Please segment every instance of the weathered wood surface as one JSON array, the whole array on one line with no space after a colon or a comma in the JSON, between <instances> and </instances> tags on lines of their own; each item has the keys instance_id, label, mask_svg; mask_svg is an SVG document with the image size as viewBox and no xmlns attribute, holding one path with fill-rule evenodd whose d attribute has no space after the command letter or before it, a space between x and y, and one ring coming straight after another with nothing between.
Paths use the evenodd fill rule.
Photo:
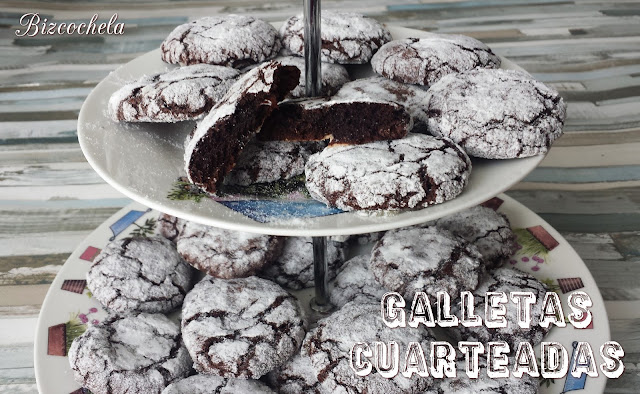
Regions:
<instances>
[{"instance_id":1,"label":"weathered wood surface","mask_svg":"<svg viewBox=\"0 0 640 394\"><path fill-rule=\"evenodd\" d=\"M80 240L129 201L105 183L90 169L77 143L76 120L81 103L94 85L119 65L156 47L174 26L199 16L220 13L248 13L275 22L301 11L300 0L265 2L251 0L158 2L149 0L132 3L95 1L66 3L10 1L0 2L0 335L0 393L36 393L32 358L33 332L39 307L52 277ZM431 31L468 34L480 39L562 93L569 105L565 136L560 139L540 167L507 193L539 214L565 236L589 266L605 300L613 337L625 346L627 371L622 378L608 382L608 393L636 393L640 384L640 135L640 2L624 0L513 0L457 1L323 0L323 10L332 8L366 13L386 23ZM21 14L34 11L54 21L85 21L97 12L104 19L116 12L126 25L124 36L71 37L67 36L21 37L14 36Z\"/></svg>"}]
</instances>

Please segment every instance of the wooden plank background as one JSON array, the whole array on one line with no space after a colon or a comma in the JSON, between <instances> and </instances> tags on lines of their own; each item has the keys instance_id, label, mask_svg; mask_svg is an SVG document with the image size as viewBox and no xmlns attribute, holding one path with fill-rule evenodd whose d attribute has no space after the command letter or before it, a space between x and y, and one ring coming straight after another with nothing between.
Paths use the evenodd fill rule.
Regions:
<instances>
[{"instance_id":1,"label":"wooden plank background","mask_svg":"<svg viewBox=\"0 0 640 394\"><path fill-rule=\"evenodd\" d=\"M247 13L271 21L282 20L301 11L302 1L138 1L134 3L97 1L76 2L3 1L0 5L0 393L36 392L32 356L34 324L49 283L76 245L99 224L130 201L104 183L85 161L77 142L76 121L81 104L94 85L116 67L156 47L176 25L203 15L223 13ZM625 347L627 372L619 379L608 382L607 393L637 393L640 382L640 133L640 2L620 0L515 0L457 1L323 0L322 8L362 12L386 23L430 31L467 34L487 42L499 54L510 58L541 80L558 89L569 104L565 133L539 168L507 193L536 212L563 234L587 263L601 289L611 321L612 337ZM19 17L28 12L36 12L52 21L86 21L96 12L105 20L117 11L119 21L126 23L124 36L61 36L15 37Z\"/></svg>"}]
</instances>

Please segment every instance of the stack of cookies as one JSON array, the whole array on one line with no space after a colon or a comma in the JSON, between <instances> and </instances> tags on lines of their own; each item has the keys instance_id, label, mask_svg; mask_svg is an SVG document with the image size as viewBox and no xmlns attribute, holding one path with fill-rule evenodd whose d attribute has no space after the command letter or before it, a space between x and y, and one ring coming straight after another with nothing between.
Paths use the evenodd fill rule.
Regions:
<instances>
[{"instance_id":1,"label":"stack of cookies","mask_svg":"<svg viewBox=\"0 0 640 394\"><path fill-rule=\"evenodd\" d=\"M196 119L197 125L185 141L184 168L190 183L213 195L224 185L266 184L305 175L307 188L312 198L343 210L393 210L422 208L456 198L467 184L472 167L470 156L486 159L509 159L544 154L561 133L567 107L558 93L523 72L499 69L501 61L488 46L468 36L425 33L424 37L393 40L389 31L376 20L352 13L324 11L321 18L322 97L304 98L304 29L301 15L289 18L278 31L268 23L249 16L233 15L206 17L177 27L161 45L162 60L180 67L127 84L113 95L108 106L114 120L130 122L173 122ZM350 81L354 65L368 67L375 76Z\"/></svg>"}]
</instances>

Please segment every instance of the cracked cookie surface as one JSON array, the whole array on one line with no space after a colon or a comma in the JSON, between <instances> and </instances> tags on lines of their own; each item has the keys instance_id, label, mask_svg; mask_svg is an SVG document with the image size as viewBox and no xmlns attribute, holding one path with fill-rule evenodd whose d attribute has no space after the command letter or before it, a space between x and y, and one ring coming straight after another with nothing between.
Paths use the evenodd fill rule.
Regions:
<instances>
[{"instance_id":1,"label":"cracked cookie surface","mask_svg":"<svg viewBox=\"0 0 640 394\"><path fill-rule=\"evenodd\" d=\"M177 217L168 214L160 213L160 214L157 220L158 226L158 233L162 236L175 243L185 225L186 221Z\"/></svg>"},{"instance_id":2,"label":"cracked cookie surface","mask_svg":"<svg viewBox=\"0 0 640 394\"><path fill-rule=\"evenodd\" d=\"M224 185L237 185L246 186L257 183L267 183L294 178L304 173L304 167L306 162L311 155L322 150L326 145L321 142L298 142L276 141L252 141L242 151L233 170L224 178Z\"/></svg>"},{"instance_id":3,"label":"cracked cookie surface","mask_svg":"<svg viewBox=\"0 0 640 394\"><path fill-rule=\"evenodd\" d=\"M186 222L176 244L178 253L191 265L197 269L215 277L224 278L230 278L245 277L253 274L278 256L282 248L282 238L274 236L222 229L193 222Z\"/></svg>"},{"instance_id":4,"label":"cracked cookie surface","mask_svg":"<svg viewBox=\"0 0 640 394\"><path fill-rule=\"evenodd\" d=\"M313 242L311 237L285 237L284 244L282 252L273 262L265 266L257 275L271 280L286 288L297 290L314 286L314 275ZM325 258L328 265L328 280L334 279L336 270L343 264L345 257L345 244L333 241L329 238L326 242Z\"/></svg>"},{"instance_id":5,"label":"cracked cookie surface","mask_svg":"<svg viewBox=\"0 0 640 394\"><path fill-rule=\"evenodd\" d=\"M161 45L161 56L163 61L174 64L187 65L202 63L220 65L239 68L268 60L276 56L282 46L276 29L267 22L250 16L229 14L230 15L206 17L180 25L173 30Z\"/></svg>"},{"instance_id":6,"label":"cracked cookie surface","mask_svg":"<svg viewBox=\"0 0 640 394\"><path fill-rule=\"evenodd\" d=\"M427 358L430 344L434 339L423 326L416 328L406 327L390 328L386 326L380 317L380 303L366 303L350 302L331 315L319 321L317 327L306 336L303 345L302 352L307 354L315 371L318 382L317 392L324 393L356 394L361 393L376 394L423 393L432 381L430 377L422 378L416 375L406 379L401 373L390 379L385 378L375 371L365 377L357 376L350 365L350 353L353 346L360 341L371 345L377 341L387 343L394 341L398 343L402 355L410 342L416 342L421 345ZM404 362L400 361L399 369L404 367Z\"/></svg>"},{"instance_id":7,"label":"cracked cookie surface","mask_svg":"<svg viewBox=\"0 0 640 394\"><path fill-rule=\"evenodd\" d=\"M188 375L191 369L191 359L182 341L179 324L170 320L162 314L153 314L141 313L124 316L112 316L107 318L100 324L89 326L85 332L73 341L69 351L69 360L76 382L97 394L105 394L131 392L159 393L170 383Z\"/></svg>"},{"instance_id":8,"label":"cracked cookie surface","mask_svg":"<svg viewBox=\"0 0 640 394\"><path fill-rule=\"evenodd\" d=\"M500 58L494 54L488 46L473 38L461 35L437 34L431 34L427 37L419 38L409 38L391 41L383 46L374 56L371 61L372 68L377 73L395 81L429 86L446 75L479 68L499 68L501 63Z\"/></svg>"},{"instance_id":9,"label":"cracked cookie surface","mask_svg":"<svg viewBox=\"0 0 640 394\"><path fill-rule=\"evenodd\" d=\"M208 375L200 374L188 377L175 382L165 388L162 394L231 394L242 393L265 394L276 394L271 389L259 381L250 379L245 379L225 378L214 375Z\"/></svg>"},{"instance_id":10,"label":"cracked cookie surface","mask_svg":"<svg viewBox=\"0 0 640 394\"><path fill-rule=\"evenodd\" d=\"M528 73L512 70L485 70L470 71L444 77L429 89L430 96L428 106L429 117L428 128L433 135L448 137L463 147L470 156L492 159L502 159L526 157L546 153L554 141L561 136L566 113L566 105L557 91L534 79Z\"/></svg>"},{"instance_id":11,"label":"cracked cookie surface","mask_svg":"<svg viewBox=\"0 0 640 394\"><path fill-rule=\"evenodd\" d=\"M529 342L533 345L539 344L551 328L544 328L539 325L543 310L544 297L547 290L544 284L531 275L516 269L503 267L488 272L482 279L477 289L473 291L475 311L485 311L485 296L487 292L506 292L507 296L511 292L531 292L536 296L536 301L531 307L531 321L530 328L524 329L518 326L518 308L515 303L508 301L505 306L507 326L503 328L487 328L484 324L477 327L466 327L459 325L449 329L454 338L469 341L478 341L484 343L491 341L506 341L513 353L520 342ZM452 302L452 312L460 317L459 304Z\"/></svg>"},{"instance_id":12,"label":"cracked cookie surface","mask_svg":"<svg viewBox=\"0 0 640 394\"><path fill-rule=\"evenodd\" d=\"M195 119L209 111L223 96L240 74L237 70L228 67L200 64L175 69L162 74L145 76L135 81L128 83L114 93L110 98L108 106L111 118L116 121L139 122L174 122Z\"/></svg>"},{"instance_id":13,"label":"cracked cookie surface","mask_svg":"<svg viewBox=\"0 0 640 394\"><path fill-rule=\"evenodd\" d=\"M305 167L306 185L312 197L328 205L345 210L395 210L407 208L420 208L450 200L458 195L466 185L471 169L471 162L461 148L449 140L422 134L410 134L403 139L375 142L366 144L349 146L329 146L321 152L311 156Z\"/></svg>"},{"instance_id":14,"label":"cracked cookie surface","mask_svg":"<svg viewBox=\"0 0 640 394\"><path fill-rule=\"evenodd\" d=\"M477 288L485 270L484 262L478 250L463 239L435 226L429 227L411 227L387 231L380 241L376 243L372 251L370 269L378 282L387 290L398 292L410 303L416 291L424 291L435 301L437 291L446 291L454 301L461 291L471 291Z\"/></svg>"},{"instance_id":15,"label":"cracked cookie surface","mask_svg":"<svg viewBox=\"0 0 640 394\"><path fill-rule=\"evenodd\" d=\"M326 62L344 64L360 64L367 63L378 49L385 43L391 40L391 34L383 25L375 20L356 13L332 11L323 11L321 17L321 61ZM280 30L283 46L294 54L302 57L304 53L304 26L302 14L292 17L285 21Z\"/></svg>"},{"instance_id":16,"label":"cracked cookie surface","mask_svg":"<svg viewBox=\"0 0 640 394\"><path fill-rule=\"evenodd\" d=\"M284 363L297 352L305 334L304 323L297 300L278 285L268 280L255 277L225 280L207 276L187 295L182 312L182 330L185 343L194 362L194 367L198 372L218 375L224 377L258 378Z\"/></svg>"},{"instance_id":17,"label":"cracked cookie surface","mask_svg":"<svg viewBox=\"0 0 640 394\"><path fill-rule=\"evenodd\" d=\"M302 353L298 353L285 364L273 370L265 376L270 386L274 388L279 394L285 394L316 393L319 385L314 368L308 355Z\"/></svg>"},{"instance_id":18,"label":"cracked cookie surface","mask_svg":"<svg viewBox=\"0 0 640 394\"><path fill-rule=\"evenodd\" d=\"M436 226L450 231L454 234L463 238L470 243L477 247L485 262L487 269L492 269L502 266L506 261L510 257L517 251L516 235L511 229L509 221L505 215L497 212L490 208L480 206L476 206L469 209L441 218L436 221Z\"/></svg>"},{"instance_id":19,"label":"cracked cookie surface","mask_svg":"<svg viewBox=\"0 0 640 394\"><path fill-rule=\"evenodd\" d=\"M108 244L96 258L87 275L87 286L97 300L113 312L167 312L181 305L185 295L192 286L192 270L180 256L171 241L160 237L137 237L117 240Z\"/></svg>"},{"instance_id":20,"label":"cracked cookie surface","mask_svg":"<svg viewBox=\"0 0 640 394\"><path fill-rule=\"evenodd\" d=\"M339 308L352 301L360 303L368 302L375 303L379 303L382 297L387 291L380 284L369 269L370 255L360 255L354 257L343 264L337 272L335 280L330 284L329 291L329 298L332 304Z\"/></svg>"}]
</instances>

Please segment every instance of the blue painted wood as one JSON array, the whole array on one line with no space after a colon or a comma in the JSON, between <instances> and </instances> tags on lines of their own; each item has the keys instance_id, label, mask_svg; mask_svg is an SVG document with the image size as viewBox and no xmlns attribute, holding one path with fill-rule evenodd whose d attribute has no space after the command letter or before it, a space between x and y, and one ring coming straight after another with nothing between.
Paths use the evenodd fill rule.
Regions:
<instances>
[{"instance_id":1,"label":"blue painted wood","mask_svg":"<svg viewBox=\"0 0 640 394\"><path fill-rule=\"evenodd\" d=\"M537 168L524 179L525 182L535 182L566 183L570 184L579 183L587 183L640 180L640 166L613 166L609 167L564 168L546 167L541 167Z\"/></svg>"}]
</instances>

